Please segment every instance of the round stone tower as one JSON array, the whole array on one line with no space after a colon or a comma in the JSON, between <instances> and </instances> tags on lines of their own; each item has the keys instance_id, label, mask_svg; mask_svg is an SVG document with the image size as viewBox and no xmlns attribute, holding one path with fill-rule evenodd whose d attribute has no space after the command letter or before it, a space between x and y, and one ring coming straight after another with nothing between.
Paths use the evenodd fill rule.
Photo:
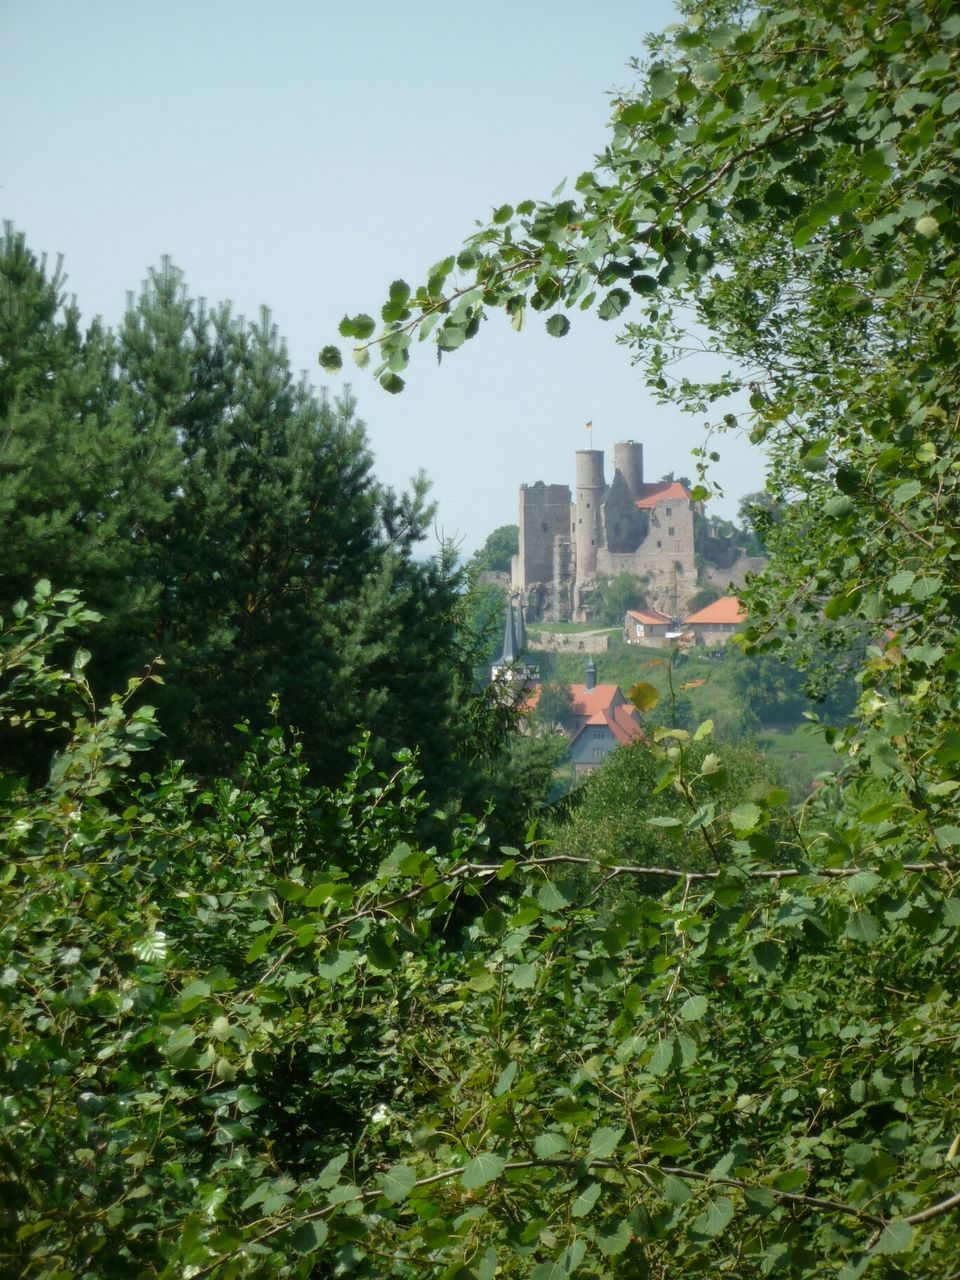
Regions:
<instances>
[{"instance_id":1,"label":"round stone tower","mask_svg":"<svg viewBox=\"0 0 960 1280\"><path fill-rule=\"evenodd\" d=\"M600 538L600 504L605 490L603 450L582 450L576 452L576 579L578 586L595 578L597 565L597 550Z\"/></svg>"},{"instance_id":2,"label":"round stone tower","mask_svg":"<svg viewBox=\"0 0 960 1280\"><path fill-rule=\"evenodd\" d=\"M639 443L629 440L615 444L614 449L615 469L620 471L626 482L630 493L634 500L640 497L643 480L643 445Z\"/></svg>"}]
</instances>

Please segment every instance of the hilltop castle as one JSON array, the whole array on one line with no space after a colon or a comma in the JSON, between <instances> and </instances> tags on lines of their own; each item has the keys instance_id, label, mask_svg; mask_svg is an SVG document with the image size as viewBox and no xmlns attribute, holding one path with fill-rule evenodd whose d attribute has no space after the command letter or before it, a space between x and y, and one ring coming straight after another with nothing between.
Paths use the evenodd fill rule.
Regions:
<instances>
[{"instance_id":1,"label":"hilltop castle","mask_svg":"<svg viewBox=\"0 0 960 1280\"><path fill-rule=\"evenodd\" d=\"M631 440L614 445L614 476L609 486L605 480L603 450L577 450L575 499L567 485L537 483L520 487L519 554L513 559L513 586L522 593L530 619L589 621L592 615L590 598L598 580L626 572L647 580L647 601L675 617L685 611L698 588L695 558L695 514L703 514L683 485L675 481L643 482L643 445Z\"/></svg>"}]
</instances>

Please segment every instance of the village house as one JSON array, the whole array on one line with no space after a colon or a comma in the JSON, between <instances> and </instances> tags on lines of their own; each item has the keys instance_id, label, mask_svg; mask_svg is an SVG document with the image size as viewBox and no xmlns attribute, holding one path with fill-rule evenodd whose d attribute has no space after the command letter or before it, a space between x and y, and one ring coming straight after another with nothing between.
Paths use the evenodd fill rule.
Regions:
<instances>
[{"instance_id":1,"label":"village house","mask_svg":"<svg viewBox=\"0 0 960 1280\"><path fill-rule=\"evenodd\" d=\"M624 621L624 639L626 643L642 643L646 641L665 641L669 633L674 632L673 620L669 615L649 606L627 611Z\"/></svg>"},{"instance_id":2,"label":"village house","mask_svg":"<svg viewBox=\"0 0 960 1280\"><path fill-rule=\"evenodd\" d=\"M574 780L581 778L603 763L607 756L619 746L626 745L643 736L640 715L616 684L596 684L596 667L591 657L587 662L585 683L571 685L572 711L576 723L570 745Z\"/></svg>"},{"instance_id":3,"label":"village house","mask_svg":"<svg viewBox=\"0 0 960 1280\"><path fill-rule=\"evenodd\" d=\"M591 656L586 663L584 683L569 685L570 697L569 721L570 747L574 781L600 765L610 752L642 736L640 715L616 684L597 684L597 669ZM535 712L542 690L539 669L522 660L526 639L522 601L515 604L509 596L506 602L503 651L491 667L491 679L501 686L505 696L518 699L525 716Z\"/></svg>"},{"instance_id":4,"label":"village house","mask_svg":"<svg viewBox=\"0 0 960 1280\"><path fill-rule=\"evenodd\" d=\"M694 634L697 643L713 648L726 644L734 633L741 629L746 621L747 614L737 596L727 596L719 599L687 617L684 621L684 630Z\"/></svg>"}]
</instances>

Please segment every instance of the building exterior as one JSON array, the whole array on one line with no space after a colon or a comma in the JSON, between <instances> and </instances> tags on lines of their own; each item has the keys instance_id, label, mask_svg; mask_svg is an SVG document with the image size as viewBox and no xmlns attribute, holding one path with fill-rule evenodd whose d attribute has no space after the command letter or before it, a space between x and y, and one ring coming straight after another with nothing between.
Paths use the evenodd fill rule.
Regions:
<instances>
[{"instance_id":1,"label":"building exterior","mask_svg":"<svg viewBox=\"0 0 960 1280\"><path fill-rule=\"evenodd\" d=\"M519 692L540 682L539 668L521 660L527 646L527 640L522 600L516 600L508 595L505 602L505 618L503 646L501 655L491 666L491 680L504 686L514 688Z\"/></svg>"},{"instance_id":2,"label":"building exterior","mask_svg":"<svg viewBox=\"0 0 960 1280\"><path fill-rule=\"evenodd\" d=\"M743 627L747 619L747 614L736 596L727 596L719 599L685 618L684 629L694 635L697 643L710 647L717 647L727 643L732 635Z\"/></svg>"},{"instance_id":3,"label":"building exterior","mask_svg":"<svg viewBox=\"0 0 960 1280\"><path fill-rule=\"evenodd\" d=\"M568 486L542 483L521 486L519 519L520 545L513 567L513 583L525 600L532 617L560 620L589 621L592 615L591 596L598 580L627 572L646 580L649 601L672 616L682 613L697 590L694 517L698 507L682 485L674 481L644 482L642 444L629 440L614 445L614 472L607 484L603 450L578 450L575 457L575 494Z\"/></svg>"},{"instance_id":4,"label":"building exterior","mask_svg":"<svg viewBox=\"0 0 960 1280\"><path fill-rule=\"evenodd\" d=\"M613 750L643 736L640 715L616 684L596 684L596 668L591 658L587 664L585 684L571 685L572 709L577 722L570 744L574 781L578 780L599 766Z\"/></svg>"},{"instance_id":5,"label":"building exterior","mask_svg":"<svg viewBox=\"0 0 960 1280\"><path fill-rule=\"evenodd\" d=\"M624 639L626 643L650 644L659 645L665 643L668 637L676 631L672 617L652 607L627 611L624 620Z\"/></svg>"},{"instance_id":6,"label":"building exterior","mask_svg":"<svg viewBox=\"0 0 960 1280\"><path fill-rule=\"evenodd\" d=\"M596 667L591 656L586 663L585 683L570 685L572 726L570 730L570 748L574 782L601 765L612 751L643 736L642 723L638 712L616 684L597 684ZM526 705L527 712L532 712L538 704L541 688L532 689Z\"/></svg>"}]
</instances>

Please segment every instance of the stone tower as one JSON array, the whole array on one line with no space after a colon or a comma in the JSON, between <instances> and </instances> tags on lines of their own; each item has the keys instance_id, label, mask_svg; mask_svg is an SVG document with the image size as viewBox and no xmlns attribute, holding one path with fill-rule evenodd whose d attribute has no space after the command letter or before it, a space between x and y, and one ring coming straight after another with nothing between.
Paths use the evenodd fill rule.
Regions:
<instances>
[{"instance_id":1,"label":"stone tower","mask_svg":"<svg viewBox=\"0 0 960 1280\"><path fill-rule=\"evenodd\" d=\"M614 447L614 458L615 472L619 471L625 480L631 496L635 502L641 496L643 483L643 445L628 439L628 441L616 443Z\"/></svg>"},{"instance_id":2,"label":"stone tower","mask_svg":"<svg viewBox=\"0 0 960 1280\"><path fill-rule=\"evenodd\" d=\"M601 504L605 489L603 450L591 450L576 451L576 485L575 502L576 588L582 588L586 583L595 581L597 568L597 552L601 536Z\"/></svg>"}]
</instances>

